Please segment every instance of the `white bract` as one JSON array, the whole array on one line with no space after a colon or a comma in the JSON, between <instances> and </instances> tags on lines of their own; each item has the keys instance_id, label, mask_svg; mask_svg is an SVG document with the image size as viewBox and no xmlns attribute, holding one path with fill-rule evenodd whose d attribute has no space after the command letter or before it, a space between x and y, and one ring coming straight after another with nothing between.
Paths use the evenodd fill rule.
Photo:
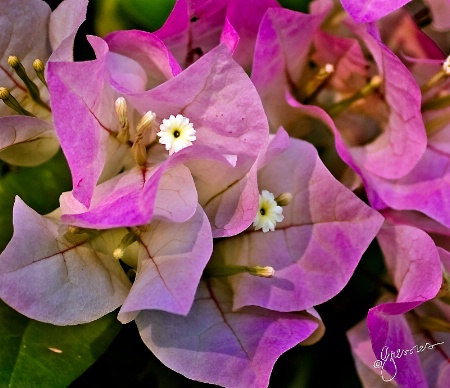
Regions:
<instances>
[{"instance_id":1,"label":"white bract","mask_svg":"<svg viewBox=\"0 0 450 388\"><path fill-rule=\"evenodd\" d=\"M160 130L157 134L160 138L158 143L164 144L170 155L192 145L192 141L196 141L195 130L192 123L190 123L189 119L179 114L175 116L170 115L169 119L164 119L160 126Z\"/></svg>"},{"instance_id":2,"label":"white bract","mask_svg":"<svg viewBox=\"0 0 450 388\"><path fill-rule=\"evenodd\" d=\"M259 197L259 205L257 214L253 223L255 230L261 229L264 233L275 230L275 226L277 222L281 222L284 218L282 214L283 210L281 206L279 206L275 200L274 195L266 190L263 190Z\"/></svg>"}]
</instances>

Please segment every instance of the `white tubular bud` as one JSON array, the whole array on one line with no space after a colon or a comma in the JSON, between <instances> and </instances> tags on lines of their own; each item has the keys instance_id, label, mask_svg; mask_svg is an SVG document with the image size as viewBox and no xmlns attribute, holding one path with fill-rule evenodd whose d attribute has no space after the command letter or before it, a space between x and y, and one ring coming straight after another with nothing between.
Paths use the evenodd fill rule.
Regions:
<instances>
[{"instance_id":1,"label":"white tubular bud","mask_svg":"<svg viewBox=\"0 0 450 388\"><path fill-rule=\"evenodd\" d=\"M275 272L274 268L270 266L263 266L265 267L259 266L247 266L246 269L248 273L254 276L262 277L266 278L270 278L274 276Z\"/></svg>"},{"instance_id":2,"label":"white tubular bud","mask_svg":"<svg viewBox=\"0 0 450 388\"><path fill-rule=\"evenodd\" d=\"M287 192L285 193L283 193L276 197L275 200L278 206L282 206L283 207L289 205L291 202L293 197L291 193Z\"/></svg>"},{"instance_id":3,"label":"white tubular bud","mask_svg":"<svg viewBox=\"0 0 450 388\"><path fill-rule=\"evenodd\" d=\"M136 128L136 132L138 137L143 137L146 132L151 129L156 118L156 114L152 111L148 111L142 117L138 123Z\"/></svg>"},{"instance_id":4,"label":"white tubular bud","mask_svg":"<svg viewBox=\"0 0 450 388\"><path fill-rule=\"evenodd\" d=\"M122 129L123 128L128 127L127 108L127 104L125 98L121 97L120 97L116 99L115 104L115 110L120 124Z\"/></svg>"}]
</instances>

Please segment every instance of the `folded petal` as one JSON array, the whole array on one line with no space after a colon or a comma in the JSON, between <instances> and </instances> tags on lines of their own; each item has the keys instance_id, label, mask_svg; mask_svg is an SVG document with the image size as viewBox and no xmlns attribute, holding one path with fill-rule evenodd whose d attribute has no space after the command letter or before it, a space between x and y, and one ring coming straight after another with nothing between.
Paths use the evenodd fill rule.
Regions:
<instances>
[{"instance_id":1,"label":"folded petal","mask_svg":"<svg viewBox=\"0 0 450 388\"><path fill-rule=\"evenodd\" d=\"M235 312L231 311L231 291L225 284L218 281L201 282L192 308L186 317L157 311L144 311L135 319L143 341L164 364L191 379L229 387L267 387L274 363L281 354L309 337L319 326L316 319L305 313L279 313L256 307L247 307Z\"/></svg>"},{"instance_id":2,"label":"folded petal","mask_svg":"<svg viewBox=\"0 0 450 388\"><path fill-rule=\"evenodd\" d=\"M8 116L0 118L0 159L5 161L10 164L17 166L35 166L46 161L56 154L59 148L59 143L55 133L51 124L36 118L24 116Z\"/></svg>"},{"instance_id":3,"label":"folded petal","mask_svg":"<svg viewBox=\"0 0 450 388\"><path fill-rule=\"evenodd\" d=\"M388 269L394 284L398 291L396 301L381 304L369 310L367 323L374 353L381 356L387 349L411 349L414 345L414 341L403 314L413 309L434 297L439 290L442 282L442 273L439 253L431 238L421 230L408 226L394 226L386 223L377 236L385 256ZM384 368L391 376L395 376L397 382L407 387L424 386L425 379L421 370L418 356L413 354L385 364ZM426 279L422 276L427 273Z\"/></svg>"},{"instance_id":4,"label":"folded petal","mask_svg":"<svg viewBox=\"0 0 450 388\"><path fill-rule=\"evenodd\" d=\"M126 300L119 313L119 320L124 323L131 321L142 310L159 310L177 314L186 315L190 310L200 278L212 252L212 241L211 228L207 218L200 206L198 206L196 212L188 221L181 223L176 223L164 221L154 221L149 225L145 227L139 237L139 262L135 281Z\"/></svg>"},{"instance_id":5,"label":"folded petal","mask_svg":"<svg viewBox=\"0 0 450 388\"><path fill-rule=\"evenodd\" d=\"M49 59L52 61L69 61L73 60L73 48L75 36L78 29L85 19L87 10L88 0L65 0L54 10L50 16L49 23L49 37L50 43L54 51Z\"/></svg>"},{"instance_id":6,"label":"folded petal","mask_svg":"<svg viewBox=\"0 0 450 388\"><path fill-rule=\"evenodd\" d=\"M148 224L153 217L179 222L185 221L193 215L197 206L197 194L193 179L188 169L181 164L172 168L168 162L156 168L143 170L137 167L127 171L97 186L92 197L91 207L87 209L79 205L74 199L72 193L65 193L61 198L61 205L63 213L62 220L66 223L82 227L104 229Z\"/></svg>"},{"instance_id":7,"label":"folded petal","mask_svg":"<svg viewBox=\"0 0 450 388\"><path fill-rule=\"evenodd\" d=\"M285 193L291 193L293 198L290 204L283 208L284 220L276 225L275 231L267 233L250 229L235 237L218 241L215 246L214 257L217 263L251 266L271 266L276 270L273 278L262 278L245 274L233 275L229 279L234 291L233 308L237 309L243 306L255 305L279 311L296 311L305 309L324 302L338 293L349 280L361 256L375 236L382 223L382 217L367 206L352 193L333 178L320 161L314 148L310 144L299 140L291 139L290 147L262 168L258 174L259 190L267 190L276 196Z\"/></svg>"},{"instance_id":8,"label":"folded petal","mask_svg":"<svg viewBox=\"0 0 450 388\"><path fill-rule=\"evenodd\" d=\"M119 263L111 254L101 248L111 236L99 236L92 240L82 236L74 236L70 240L60 233L60 222L52 217L38 215L17 197L13 213L14 234L12 239L0 256L0 298L16 310L30 318L58 325L66 325L79 324L95 320L119 307L125 299L130 287L130 283Z\"/></svg>"}]
</instances>

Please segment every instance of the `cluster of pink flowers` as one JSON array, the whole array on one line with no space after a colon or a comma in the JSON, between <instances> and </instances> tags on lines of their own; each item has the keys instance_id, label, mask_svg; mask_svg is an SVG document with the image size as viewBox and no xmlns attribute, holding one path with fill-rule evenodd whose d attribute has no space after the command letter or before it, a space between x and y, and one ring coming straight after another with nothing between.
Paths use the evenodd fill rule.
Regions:
<instances>
[{"instance_id":1,"label":"cluster of pink flowers","mask_svg":"<svg viewBox=\"0 0 450 388\"><path fill-rule=\"evenodd\" d=\"M315 343L323 334L324 326L314 307L336 296L348 282L367 247L377 237L388 269L385 292L365 321L348 332L360 379L369 387L391 379L403 387L449 386L450 382L450 243L450 146L450 65L437 45L417 28L408 12L399 8L408 1L348 1L312 0L309 14L284 9L274 0L213 0L209 1L179 0L163 27L154 33L134 30L114 32L103 38L88 36L97 59L83 62L72 61L73 38L86 13L86 1L66 0L52 13L38 0L22 0L22 25L10 25L10 37L0 37L4 49L1 61L0 158L10 164L33 166L53 156L60 145L68 162L74 189L61 195L60 208L42 217L17 197L13 210L14 236L0 256L0 299L29 318L58 325L89 323L120 307L118 318L123 324L134 320L145 344L166 366L192 379L228 387L266 387L277 357L295 345ZM440 344L439 350L403 353L394 360L385 350L410 349L423 343ZM13 39L18 29L43 30L29 46ZM450 2L427 0L436 15ZM392 27L393 21L408 28L406 35ZM437 27L444 30L450 27L437 15ZM353 193L365 189L367 204ZM5 14L17 11L17 6L4 8ZM20 66L30 79L20 77Z\"/></svg>"}]
</instances>

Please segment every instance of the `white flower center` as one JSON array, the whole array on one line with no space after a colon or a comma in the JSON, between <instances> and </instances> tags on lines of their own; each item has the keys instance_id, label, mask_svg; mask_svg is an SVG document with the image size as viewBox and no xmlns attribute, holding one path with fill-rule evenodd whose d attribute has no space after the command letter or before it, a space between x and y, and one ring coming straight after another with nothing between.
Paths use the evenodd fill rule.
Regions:
<instances>
[{"instance_id":1,"label":"white flower center","mask_svg":"<svg viewBox=\"0 0 450 388\"><path fill-rule=\"evenodd\" d=\"M265 233L269 231L274 231L276 223L281 221L285 218L282 214L283 210L281 206L279 206L275 200L274 195L266 190L263 190L259 197L259 203L258 212L253 223L255 230L261 229Z\"/></svg>"},{"instance_id":2,"label":"white flower center","mask_svg":"<svg viewBox=\"0 0 450 388\"><path fill-rule=\"evenodd\" d=\"M160 126L160 130L157 134L160 138L158 142L165 145L165 149L169 151L169 155L178 152L187 147L191 146L192 142L196 140L195 131L192 123L190 123L189 119L179 114L175 116L170 115L169 119L164 119Z\"/></svg>"}]
</instances>

